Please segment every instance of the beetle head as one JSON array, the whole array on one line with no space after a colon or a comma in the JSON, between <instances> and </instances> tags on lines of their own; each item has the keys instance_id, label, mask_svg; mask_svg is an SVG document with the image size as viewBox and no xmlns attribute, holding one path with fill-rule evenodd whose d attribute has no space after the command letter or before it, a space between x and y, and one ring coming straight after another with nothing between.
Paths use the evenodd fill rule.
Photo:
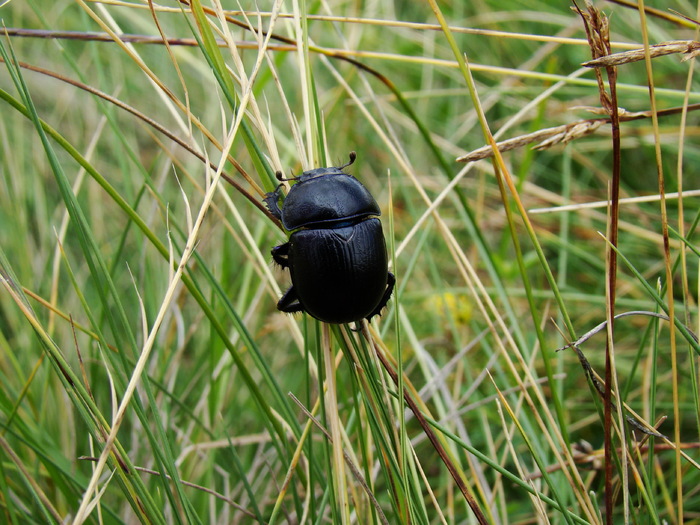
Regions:
<instances>
[{"instance_id":1,"label":"beetle head","mask_svg":"<svg viewBox=\"0 0 700 525\"><path fill-rule=\"evenodd\" d=\"M338 167L320 168L308 171L292 179L282 179L296 181L286 197L282 211L282 223L289 232L302 228L332 228L340 224L360 222L366 218L381 215L380 208L370 193L357 179L341 170L353 163L357 154L350 152L350 162Z\"/></svg>"},{"instance_id":2,"label":"beetle head","mask_svg":"<svg viewBox=\"0 0 700 525\"><path fill-rule=\"evenodd\" d=\"M303 172L300 176L288 178L284 177L281 171L276 172L276 177L280 182L287 181L294 181L301 182L324 175L341 173L343 169L353 164L356 159L356 154L354 150L349 153L349 161L341 166L335 167L318 168Z\"/></svg>"}]
</instances>

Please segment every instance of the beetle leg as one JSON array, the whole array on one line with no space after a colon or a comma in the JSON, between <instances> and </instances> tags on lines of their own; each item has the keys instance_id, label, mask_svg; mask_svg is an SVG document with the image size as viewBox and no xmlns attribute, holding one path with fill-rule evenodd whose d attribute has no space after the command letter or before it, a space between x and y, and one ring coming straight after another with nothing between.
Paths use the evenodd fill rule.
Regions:
<instances>
[{"instance_id":1,"label":"beetle leg","mask_svg":"<svg viewBox=\"0 0 700 525\"><path fill-rule=\"evenodd\" d=\"M283 186L283 184L279 184L273 192L269 192L265 194L265 198L263 200L266 206L273 216L281 220L281 215L282 213L278 203L281 193L281 189Z\"/></svg>"},{"instance_id":2,"label":"beetle leg","mask_svg":"<svg viewBox=\"0 0 700 525\"><path fill-rule=\"evenodd\" d=\"M289 268L289 261L288 257L289 249L289 244L288 242L281 245L275 247L271 250L271 254L273 258L273 260L283 268Z\"/></svg>"},{"instance_id":3,"label":"beetle leg","mask_svg":"<svg viewBox=\"0 0 700 525\"><path fill-rule=\"evenodd\" d=\"M390 272L388 272L387 279L387 287L378 305L372 313L365 318L370 321L372 317L376 315L380 315L381 311L386 305L392 294L396 280L394 275Z\"/></svg>"},{"instance_id":4,"label":"beetle leg","mask_svg":"<svg viewBox=\"0 0 700 525\"><path fill-rule=\"evenodd\" d=\"M285 293L278 302L277 305L278 310L288 313L293 313L305 311L303 307L299 301L295 290L292 285Z\"/></svg>"}]
</instances>

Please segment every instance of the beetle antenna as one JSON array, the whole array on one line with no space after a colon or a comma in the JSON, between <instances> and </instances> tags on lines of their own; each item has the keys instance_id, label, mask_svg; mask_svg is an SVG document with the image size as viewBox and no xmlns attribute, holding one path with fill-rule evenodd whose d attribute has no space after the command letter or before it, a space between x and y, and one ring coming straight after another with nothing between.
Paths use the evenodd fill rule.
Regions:
<instances>
[{"instance_id":1,"label":"beetle antenna","mask_svg":"<svg viewBox=\"0 0 700 525\"><path fill-rule=\"evenodd\" d=\"M276 174L276 176L277 180L281 182L286 181L291 181L296 180L296 177L288 178L284 178L283 174L281 171L277 171Z\"/></svg>"},{"instance_id":2,"label":"beetle antenna","mask_svg":"<svg viewBox=\"0 0 700 525\"><path fill-rule=\"evenodd\" d=\"M357 156L355 151L351 151L349 154L349 162L343 165L338 167L339 171L351 165L355 162Z\"/></svg>"}]
</instances>

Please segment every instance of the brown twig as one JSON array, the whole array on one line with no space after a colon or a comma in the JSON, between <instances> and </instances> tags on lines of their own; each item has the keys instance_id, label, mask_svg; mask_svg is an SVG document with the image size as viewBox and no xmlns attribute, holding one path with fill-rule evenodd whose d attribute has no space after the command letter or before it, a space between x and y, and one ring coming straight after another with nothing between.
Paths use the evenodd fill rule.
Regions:
<instances>
[{"instance_id":1,"label":"brown twig","mask_svg":"<svg viewBox=\"0 0 700 525\"><path fill-rule=\"evenodd\" d=\"M113 39L109 34L102 32L78 31L51 30L20 28L11 28L6 28L7 36L16 37L51 39L113 43ZM121 41L126 43L141 44L180 46L197 47L199 44L195 38L168 38L164 41L162 36L138 34L124 33L118 35ZM255 49L259 47L257 42L246 42L240 41L236 43L237 47ZM216 41L221 47L225 47L226 43L221 39Z\"/></svg>"},{"instance_id":2,"label":"brown twig","mask_svg":"<svg viewBox=\"0 0 700 525\"><path fill-rule=\"evenodd\" d=\"M612 133L613 164L612 168L610 217L608 231L609 244L606 249L607 269L607 284L606 288L608 327L606 345L604 398L604 439L605 461L605 518L608 525L613 525L613 466L612 456L614 452L612 438L612 392L614 357L613 339L616 291L617 261L617 252L612 248L618 245L619 194L621 164L620 127L616 87L617 73L615 66L606 65L605 70L610 91L606 90L600 67L595 69L601 103L610 117ZM586 12L582 11L574 1L575 9L582 18L593 60L611 55L611 48L609 36L609 23L607 17L586 0Z\"/></svg>"}]
</instances>

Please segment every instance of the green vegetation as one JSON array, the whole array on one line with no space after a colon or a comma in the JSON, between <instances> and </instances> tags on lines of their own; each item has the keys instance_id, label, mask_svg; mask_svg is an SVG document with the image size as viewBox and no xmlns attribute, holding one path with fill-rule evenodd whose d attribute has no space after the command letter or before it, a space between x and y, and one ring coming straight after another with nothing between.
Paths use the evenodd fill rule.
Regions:
<instances>
[{"instance_id":1,"label":"green vegetation","mask_svg":"<svg viewBox=\"0 0 700 525\"><path fill-rule=\"evenodd\" d=\"M264 5L243 1L244 12L222 10L218 2L14 1L0 8L6 32L0 43L0 523L31 523L491 523L618 524L700 523L700 428L698 319L700 186L697 112L700 92L693 60L680 60L696 47L655 48L613 67L584 68L592 56L582 17L566 2L480 0L472 2L289 2ZM289 316L274 308L290 276L272 264L269 250L287 237L262 205L263 194L276 186L275 174L345 163L351 149L359 156L350 170L380 202L397 288L382 318L361 326L327 326L305 315ZM699 40L694 23L674 13L601 2L597 5L609 18L612 54L672 40ZM517 138L512 149L473 163L455 160L489 144ZM572 123L541 150L531 134ZM690 3L674 0L669 7L693 18ZM601 89L618 101L602 110ZM619 196L619 206L605 207L609 195ZM604 323L616 314L613 331Z\"/></svg>"}]
</instances>

